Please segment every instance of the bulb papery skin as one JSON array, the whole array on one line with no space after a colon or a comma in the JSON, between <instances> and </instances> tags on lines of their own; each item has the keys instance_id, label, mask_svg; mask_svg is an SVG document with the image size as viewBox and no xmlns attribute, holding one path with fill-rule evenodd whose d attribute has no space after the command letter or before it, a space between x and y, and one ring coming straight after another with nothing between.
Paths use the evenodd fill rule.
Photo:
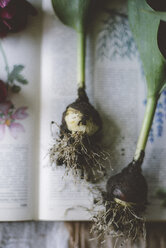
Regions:
<instances>
[{"instance_id":1,"label":"bulb papery skin","mask_svg":"<svg viewBox=\"0 0 166 248\"><path fill-rule=\"evenodd\" d=\"M116 203L121 205L125 207L132 207L136 206L136 204L131 202L127 202L119 199L120 198L114 198L114 200Z\"/></svg>"},{"instance_id":2,"label":"bulb papery skin","mask_svg":"<svg viewBox=\"0 0 166 248\"><path fill-rule=\"evenodd\" d=\"M79 110L69 107L66 112L65 116L65 120L67 127L67 129L73 133L76 132L80 132L85 133L89 136L91 136L95 134L99 129L99 126L94 123L91 117L88 119L83 123L84 116L83 115Z\"/></svg>"},{"instance_id":3,"label":"bulb papery skin","mask_svg":"<svg viewBox=\"0 0 166 248\"><path fill-rule=\"evenodd\" d=\"M106 161L108 160L109 156L108 152L104 151L100 145L102 124L100 117L98 113L95 109L90 103L84 89L80 88L78 91L78 98L72 104L68 105L62 117L62 123L61 123L59 136L56 141L50 149L50 161L52 165L65 166L66 174L67 174L71 171L74 177L79 177L88 181L94 183L102 179L106 172Z\"/></svg>"},{"instance_id":4,"label":"bulb papery skin","mask_svg":"<svg viewBox=\"0 0 166 248\"><path fill-rule=\"evenodd\" d=\"M68 105L64 113L63 113L61 129L62 133L65 132L69 132L73 133L78 132L85 134L89 136L93 136L98 133L101 130L102 126L101 118L96 110L89 102L89 100L86 94L84 89L79 89L78 92L78 97L75 102L71 103L73 104Z\"/></svg>"}]
</instances>

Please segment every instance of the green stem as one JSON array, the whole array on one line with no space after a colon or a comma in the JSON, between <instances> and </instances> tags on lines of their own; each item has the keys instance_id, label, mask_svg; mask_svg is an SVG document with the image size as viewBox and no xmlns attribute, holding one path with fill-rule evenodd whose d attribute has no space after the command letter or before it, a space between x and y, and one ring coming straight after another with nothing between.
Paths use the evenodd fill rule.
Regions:
<instances>
[{"instance_id":1,"label":"green stem","mask_svg":"<svg viewBox=\"0 0 166 248\"><path fill-rule=\"evenodd\" d=\"M9 67L7 57L3 48L2 43L0 40L0 51L2 55L5 65L5 69L7 73L7 77L9 77L9 72L10 74L9 70Z\"/></svg>"},{"instance_id":2,"label":"green stem","mask_svg":"<svg viewBox=\"0 0 166 248\"><path fill-rule=\"evenodd\" d=\"M157 104L158 98L159 97L154 96L152 97L148 97L147 102L146 110L142 126L139 138L138 139L136 150L134 158L135 161L137 161L140 157L142 151L145 151L145 149L147 142L150 130L152 125L153 119L155 112Z\"/></svg>"},{"instance_id":3,"label":"green stem","mask_svg":"<svg viewBox=\"0 0 166 248\"><path fill-rule=\"evenodd\" d=\"M77 56L78 73L78 86L79 88L83 88L84 90L85 86L85 33L83 32L78 32L77 35L77 43L78 41L77 50L77 54L78 58Z\"/></svg>"}]
</instances>

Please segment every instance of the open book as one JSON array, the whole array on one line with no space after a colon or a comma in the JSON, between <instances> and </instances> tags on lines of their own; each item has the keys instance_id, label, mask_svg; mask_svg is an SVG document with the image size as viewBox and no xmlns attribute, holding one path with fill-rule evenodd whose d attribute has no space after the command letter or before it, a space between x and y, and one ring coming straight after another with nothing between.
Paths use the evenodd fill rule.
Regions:
<instances>
[{"instance_id":1,"label":"open book","mask_svg":"<svg viewBox=\"0 0 166 248\"><path fill-rule=\"evenodd\" d=\"M29 220L90 220L90 214L88 210L93 208L93 196L90 190L91 186L80 180L76 181L71 175L65 176L65 168L50 165L48 151L53 141L51 126L52 120L60 125L62 114L68 104L74 101L77 93L76 64L76 36L75 31L63 25L54 15L50 0L34 1L30 1L39 8L39 15L24 32L12 36L4 40L3 44L11 65L21 63L25 65L25 75L29 82L20 93L11 99L18 108L26 105L28 117L21 120L22 130L16 138L12 137L8 126L5 127L5 133L0 141L0 221ZM138 53L128 23L126 1L114 1L102 10L89 32L87 39L87 56L86 60L87 76L87 91L90 101L98 109L103 121L103 145L109 149L111 157L110 170L108 177L118 172L131 161L134 153L136 140L140 129L146 103L145 80ZM147 146L146 157L143 167L143 173L148 181L149 189L149 205L147 211L147 220L166 220L166 210L161 206L161 202L156 197L156 190L160 187L166 187L166 169L165 165L166 157L165 143L166 137L166 91L161 96ZM1 78L3 79L4 71L1 65ZM106 181L103 181L101 186L105 187Z\"/></svg>"}]
</instances>

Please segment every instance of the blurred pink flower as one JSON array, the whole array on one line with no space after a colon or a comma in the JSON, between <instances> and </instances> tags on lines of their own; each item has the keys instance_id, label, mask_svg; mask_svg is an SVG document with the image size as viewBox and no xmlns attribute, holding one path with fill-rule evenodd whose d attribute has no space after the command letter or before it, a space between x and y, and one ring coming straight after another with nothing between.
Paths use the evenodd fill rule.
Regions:
<instances>
[{"instance_id":1,"label":"blurred pink flower","mask_svg":"<svg viewBox=\"0 0 166 248\"><path fill-rule=\"evenodd\" d=\"M21 120L25 119L28 115L26 112L27 108L28 107L21 107L17 109L12 116L13 119Z\"/></svg>"},{"instance_id":2,"label":"blurred pink flower","mask_svg":"<svg viewBox=\"0 0 166 248\"><path fill-rule=\"evenodd\" d=\"M0 103L0 140L2 140L4 138L6 126L9 130L12 137L16 139L18 138L19 134L20 133L25 132L25 130L22 124L18 123L17 120L22 120L26 118L27 118L28 115L26 111L27 109L27 107L21 107L15 110L14 106L11 101L7 101L3 103Z\"/></svg>"},{"instance_id":3,"label":"blurred pink flower","mask_svg":"<svg viewBox=\"0 0 166 248\"><path fill-rule=\"evenodd\" d=\"M11 1L9 0L0 0L0 7L4 8L5 6L6 8L7 4Z\"/></svg>"}]
</instances>

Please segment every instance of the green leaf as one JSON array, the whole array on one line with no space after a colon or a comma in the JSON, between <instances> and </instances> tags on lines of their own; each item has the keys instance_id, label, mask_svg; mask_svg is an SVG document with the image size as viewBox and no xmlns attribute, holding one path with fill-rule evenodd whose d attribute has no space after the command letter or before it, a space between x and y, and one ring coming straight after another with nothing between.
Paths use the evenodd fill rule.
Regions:
<instances>
[{"instance_id":1,"label":"green leaf","mask_svg":"<svg viewBox=\"0 0 166 248\"><path fill-rule=\"evenodd\" d=\"M29 83L28 82L24 77L23 75L19 74L15 77L15 80L20 83L25 85Z\"/></svg>"},{"instance_id":2,"label":"green leaf","mask_svg":"<svg viewBox=\"0 0 166 248\"><path fill-rule=\"evenodd\" d=\"M86 27L87 22L88 22L90 10L93 2L93 0L52 0L52 3L55 13L64 24L73 28L78 32L84 32Z\"/></svg>"},{"instance_id":3,"label":"green leaf","mask_svg":"<svg viewBox=\"0 0 166 248\"><path fill-rule=\"evenodd\" d=\"M22 65L14 65L13 69L9 75L9 81L14 81L14 80L17 76L24 68L24 66Z\"/></svg>"},{"instance_id":4,"label":"green leaf","mask_svg":"<svg viewBox=\"0 0 166 248\"><path fill-rule=\"evenodd\" d=\"M164 207L166 207L166 190L165 189L159 188L156 193L156 195L158 199L162 200L162 204L160 204Z\"/></svg>"},{"instance_id":5,"label":"green leaf","mask_svg":"<svg viewBox=\"0 0 166 248\"><path fill-rule=\"evenodd\" d=\"M15 93L19 93L21 91L21 87L16 85L13 85L11 89L12 92Z\"/></svg>"},{"instance_id":6,"label":"green leaf","mask_svg":"<svg viewBox=\"0 0 166 248\"><path fill-rule=\"evenodd\" d=\"M8 80L11 82L13 82L20 73L24 68L24 66L22 65L15 65L14 64L13 69L10 73L8 77Z\"/></svg>"},{"instance_id":7,"label":"green leaf","mask_svg":"<svg viewBox=\"0 0 166 248\"><path fill-rule=\"evenodd\" d=\"M166 207L166 200L163 200L162 202L162 206L165 207Z\"/></svg>"},{"instance_id":8,"label":"green leaf","mask_svg":"<svg viewBox=\"0 0 166 248\"><path fill-rule=\"evenodd\" d=\"M157 197L161 199L166 199L166 190L161 188L159 188L156 193Z\"/></svg>"},{"instance_id":9,"label":"green leaf","mask_svg":"<svg viewBox=\"0 0 166 248\"><path fill-rule=\"evenodd\" d=\"M128 0L129 21L140 55L143 65L147 83L148 92L148 96L159 96L165 85L166 81L166 61L160 51L158 46L157 37L160 20L165 18L166 13L154 11L146 2L145 0Z\"/></svg>"},{"instance_id":10,"label":"green leaf","mask_svg":"<svg viewBox=\"0 0 166 248\"><path fill-rule=\"evenodd\" d=\"M145 10L144 11L155 16L159 17L162 21L166 21L166 12L157 11Z\"/></svg>"},{"instance_id":11,"label":"green leaf","mask_svg":"<svg viewBox=\"0 0 166 248\"><path fill-rule=\"evenodd\" d=\"M20 83L26 85L24 84L28 84L28 82L21 73L23 71L24 67L23 65L14 65L13 69L10 73L8 78L9 82L14 83L12 82L16 81Z\"/></svg>"}]
</instances>

